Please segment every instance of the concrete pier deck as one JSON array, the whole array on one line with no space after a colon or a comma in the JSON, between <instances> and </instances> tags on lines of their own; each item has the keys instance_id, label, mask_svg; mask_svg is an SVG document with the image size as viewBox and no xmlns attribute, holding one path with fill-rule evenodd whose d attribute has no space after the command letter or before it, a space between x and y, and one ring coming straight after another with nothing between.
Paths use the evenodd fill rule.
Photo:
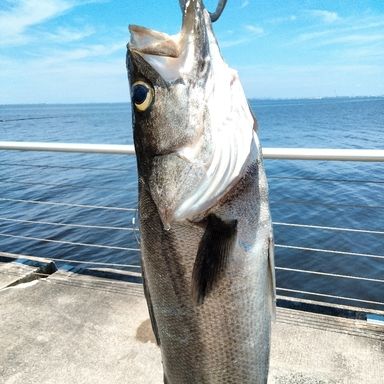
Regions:
<instances>
[{"instance_id":1,"label":"concrete pier deck","mask_svg":"<svg viewBox=\"0 0 384 384\"><path fill-rule=\"evenodd\" d=\"M151 331L148 314L141 284L91 276L74 272L56 271L48 259L42 266L33 263L19 264L7 261L0 262L0 384L162 384L162 374L160 354ZM270 383L283 384L297 383L320 384L377 384L384 383L384 325L369 324L365 321L340 318L288 309L279 308L273 330Z\"/></svg>"}]
</instances>

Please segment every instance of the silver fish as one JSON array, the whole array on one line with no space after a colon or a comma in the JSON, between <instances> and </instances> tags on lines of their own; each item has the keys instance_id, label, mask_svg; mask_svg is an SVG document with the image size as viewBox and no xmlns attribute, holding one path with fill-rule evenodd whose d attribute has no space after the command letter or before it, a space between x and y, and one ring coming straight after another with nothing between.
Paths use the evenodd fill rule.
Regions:
<instances>
[{"instance_id":1,"label":"silver fish","mask_svg":"<svg viewBox=\"0 0 384 384\"><path fill-rule=\"evenodd\" d=\"M248 104L237 74L223 60L213 32L210 17L201 0L188 0L186 4L181 32L173 36L142 27L130 25L131 40L128 46L127 65L131 90L133 125L139 180L139 208L141 224L141 248L144 289L154 332L161 350L165 384L227 384L266 383L268 378L271 323L275 306L275 288L273 238L268 199L268 189L257 132L257 125Z\"/></svg>"}]
</instances>

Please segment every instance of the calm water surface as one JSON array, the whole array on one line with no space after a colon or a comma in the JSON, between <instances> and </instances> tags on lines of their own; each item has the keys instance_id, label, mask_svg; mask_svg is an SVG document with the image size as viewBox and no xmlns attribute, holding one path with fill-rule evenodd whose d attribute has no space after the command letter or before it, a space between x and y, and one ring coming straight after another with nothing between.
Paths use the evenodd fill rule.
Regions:
<instances>
[{"instance_id":1,"label":"calm water surface","mask_svg":"<svg viewBox=\"0 0 384 384\"><path fill-rule=\"evenodd\" d=\"M289 290L300 290L373 301L383 301L384 259L384 230L384 164L374 163L266 160L265 164L269 180L271 209L275 226L277 277L278 287ZM135 158L131 156L0 151L0 251L55 258L119 264L139 264L139 253L124 248L138 248L138 233L131 230L137 203ZM251 105L259 121L260 137L264 147L351 148L384 149L384 98L354 98L349 99L295 100L252 100ZM0 106L0 140L132 144L131 112L129 104L93 104L89 105L68 105ZM325 227L371 230L369 233L330 230ZM333 274L363 277L371 280L330 277L326 274ZM301 248L322 249L352 254L310 251ZM312 228L282 225L286 223L324 227ZM345 304L358 305L359 301L341 300ZM281 295L289 292L280 290Z\"/></svg>"}]
</instances>

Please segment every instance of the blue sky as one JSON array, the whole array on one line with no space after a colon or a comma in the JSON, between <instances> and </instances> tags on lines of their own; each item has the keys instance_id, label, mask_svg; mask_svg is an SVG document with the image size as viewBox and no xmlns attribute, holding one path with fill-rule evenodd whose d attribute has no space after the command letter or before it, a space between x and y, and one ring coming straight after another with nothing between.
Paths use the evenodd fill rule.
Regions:
<instances>
[{"instance_id":1,"label":"blue sky","mask_svg":"<svg viewBox=\"0 0 384 384\"><path fill-rule=\"evenodd\" d=\"M384 0L228 0L228 5L222 17L214 26L224 57L228 63L239 71L247 96L251 98L285 98L370 95L384 95ZM122 102L130 100L125 67L125 49L129 36L127 28L129 23L142 25L170 33L178 33L181 22L181 15L177 0L0 0L0 104L17 103ZM207 7L213 10L217 0L205 0Z\"/></svg>"}]
</instances>

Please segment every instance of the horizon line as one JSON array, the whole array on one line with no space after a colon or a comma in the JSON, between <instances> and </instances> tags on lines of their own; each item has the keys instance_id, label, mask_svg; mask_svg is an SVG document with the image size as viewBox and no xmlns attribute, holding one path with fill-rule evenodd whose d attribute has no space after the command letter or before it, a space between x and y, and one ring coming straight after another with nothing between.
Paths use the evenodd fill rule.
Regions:
<instances>
[{"instance_id":1,"label":"horizon line","mask_svg":"<svg viewBox=\"0 0 384 384\"><path fill-rule=\"evenodd\" d=\"M384 98L384 94L379 95L369 95L347 96L330 96L308 97L250 97L246 99L250 101L254 100L265 101L280 101L315 100L338 99L347 99L370 98ZM41 105L74 105L107 104L131 104L131 101L92 101L72 102L47 102L25 103L0 103L0 106L9 106L32 105L36 106Z\"/></svg>"}]
</instances>

